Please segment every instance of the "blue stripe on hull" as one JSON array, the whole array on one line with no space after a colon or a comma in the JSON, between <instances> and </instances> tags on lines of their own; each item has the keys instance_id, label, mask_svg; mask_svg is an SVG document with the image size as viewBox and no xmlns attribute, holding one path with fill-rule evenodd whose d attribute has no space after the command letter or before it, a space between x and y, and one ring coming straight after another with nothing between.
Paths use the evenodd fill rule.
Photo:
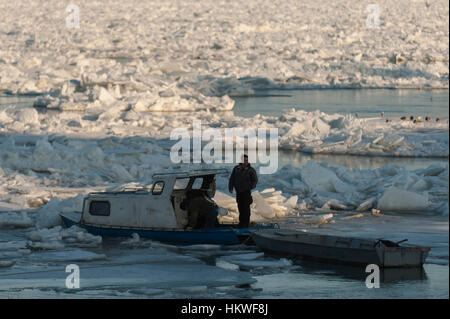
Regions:
<instances>
[{"instance_id":1,"label":"blue stripe on hull","mask_svg":"<svg viewBox=\"0 0 450 319\"><path fill-rule=\"evenodd\" d=\"M175 243L196 244L206 244L204 243L212 244L227 245L238 244L240 243L236 232L232 228L218 229L193 230L189 231L178 230L174 231L154 230L121 229L115 228L106 228L98 227L75 223L68 219L63 217L64 224L69 227L76 225L85 229L91 234L109 237L130 237L133 233L137 233L141 237L159 241Z\"/></svg>"},{"instance_id":2,"label":"blue stripe on hull","mask_svg":"<svg viewBox=\"0 0 450 319\"><path fill-rule=\"evenodd\" d=\"M196 244L208 244L231 245L240 243L239 237L246 237L250 235L249 231L255 231L259 229L265 229L274 228L274 224L268 225L262 225L255 227L241 229L225 228L221 228L194 230L174 230L172 231L156 230L120 229L121 228L106 228L87 225L75 222L68 218L61 216L66 227L70 227L74 225L84 228L90 233L96 235L110 237L130 237L133 233L137 233L141 237L159 241L175 243Z\"/></svg>"},{"instance_id":3,"label":"blue stripe on hull","mask_svg":"<svg viewBox=\"0 0 450 319\"><path fill-rule=\"evenodd\" d=\"M133 233L137 233L141 237L159 241L167 242L180 243L203 244L207 243L210 244L240 244L236 234L233 230L209 231L204 230L202 231L167 231L145 230L121 229L116 229L102 228L84 225L83 226L90 233L97 235L109 237L130 237Z\"/></svg>"}]
</instances>

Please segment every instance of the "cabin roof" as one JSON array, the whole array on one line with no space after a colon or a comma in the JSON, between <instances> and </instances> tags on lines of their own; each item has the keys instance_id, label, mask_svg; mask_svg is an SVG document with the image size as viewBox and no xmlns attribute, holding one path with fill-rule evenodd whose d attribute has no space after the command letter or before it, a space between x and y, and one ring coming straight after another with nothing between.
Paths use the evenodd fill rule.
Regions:
<instances>
[{"instance_id":1,"label":"cabin roof","mask_svg":"<svg viewBox=\"0 0 450 319\"><path fill-rule=\"evenodd\" d=\"M194 170L178 172L158 173L152 175L152 178L155 179L168 177L183 178L211 175L223 174L227 174L230 172L226 169L209 169L205 170Z\"/></svg>"}]
</instances>

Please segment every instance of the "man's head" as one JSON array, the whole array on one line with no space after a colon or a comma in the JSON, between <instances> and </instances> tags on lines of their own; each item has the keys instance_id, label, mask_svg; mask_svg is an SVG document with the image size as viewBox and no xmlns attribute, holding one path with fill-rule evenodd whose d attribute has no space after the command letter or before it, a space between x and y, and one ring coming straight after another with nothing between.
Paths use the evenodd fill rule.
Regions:
<instances>
[{"instance_id":1,"label":"man's head","mask_svg":"<svg viewBox=\"0 0 450 319\"><path fill-rule=\"evenodd\" d=\"M245 167L249 165L248 158L248 157L245 153L243 156L243 159L241 163L239 164Z\"/></svg>"}]
</instances>

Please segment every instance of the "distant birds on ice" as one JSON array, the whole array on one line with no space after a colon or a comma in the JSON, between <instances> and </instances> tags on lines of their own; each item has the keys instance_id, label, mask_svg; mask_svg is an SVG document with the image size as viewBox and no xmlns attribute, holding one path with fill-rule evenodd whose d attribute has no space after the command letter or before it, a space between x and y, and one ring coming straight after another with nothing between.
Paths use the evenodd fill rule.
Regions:
<instances>
[{"instance_id":1,"label":"distant birds on ice","mask_svg":"<svg viewBox=\"0 0 450 319\"><path fill-rule=\"evenodd\" d=\"M416 119L414 116L410 116L409 119L411 121L415 124L423 123L421 122L423 121L421 116L417 116ZM428 122L432 120L433 119L429 116L426 116L425 119L426 122ZM402 116L400 119L403 121L409 120L407 116ZM391 123L393 121L390 119L385 119L386 124L387 123ZM384 112L380 112L381 118L384 118ZM357 113L355 113L355 118L359 118L359 114ZM440 119L438 118L435 119L436 122L440 122Z\"/></svg>"},{"instance_id":2,"label":"distant birds on ice","mask_svg":"<svg viewBox=\"0 0 450 319\"><path fill-rule=\"evenodd\" d=\"M410 116L409 119L411 122L412 120L414 124L418 124L422 122L422 118L423 117L419 116L416 118L413 117L415 116ZM432 120L431 117L427 116L425 118L426 123ZM407 120L407 118L406 116L402 116L400 119L403 121ZM440 119L438 118L435 119L436 122L440 122Z\"/></svg>"}]
</instances>

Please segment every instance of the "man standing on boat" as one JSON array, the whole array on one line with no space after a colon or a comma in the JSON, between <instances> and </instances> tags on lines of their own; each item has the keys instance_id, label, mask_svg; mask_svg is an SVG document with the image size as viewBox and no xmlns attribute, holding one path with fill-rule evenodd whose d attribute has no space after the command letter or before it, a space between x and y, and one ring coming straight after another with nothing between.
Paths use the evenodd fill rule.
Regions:
<instances>
[{"instance_id":1,"label":"man standing on boat","mask_svg":"<svg viewBox=\"0 0 450 319\"><path fill-rule=\"evenodd\" d=\"M231 194L233 192L233 188L236 189L236 199L239 211L239 228L245 228L249 227L251 211L250 210L250 206L253 201L251 194L251 190L255 188L257 184L258 180L256 172L250 165L248 161L248 156L244 154L244 159L243 163L239 163L239 165L235 166L230 177L228 186Z\"/></svg>"}]
</instances>

